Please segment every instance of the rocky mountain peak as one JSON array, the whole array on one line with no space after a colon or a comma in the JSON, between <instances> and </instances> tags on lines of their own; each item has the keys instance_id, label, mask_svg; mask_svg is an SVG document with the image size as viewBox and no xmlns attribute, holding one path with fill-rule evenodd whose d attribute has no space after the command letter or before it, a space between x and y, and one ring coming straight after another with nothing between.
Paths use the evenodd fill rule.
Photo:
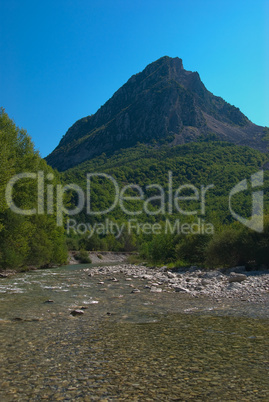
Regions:
<instances>
[{"instance_id":1,"label":"rocky mountain peak","mask_svg":"<svg viewBox=\"0 0 269 402\"><path fill-rule=\"evenodd\" d=\"M159 146L164 143L175 145L197 140L201 135L205 136L214 134L221 139L229 141L242 145L248 145L258 149L263 149L260 139L263 134L263 128L253 124L241 113L239 109L229 104L219 97L215 96L206 89L197 72L188 71L184 69L182 59L165 56L148 65L142 72L132 76L95 114L78 120L67 132L55 150L46 158L48 163L60 170L65 170L103 153L111 154L119 149L135 146L137 142Z\"/></svg>"}]
</instances>

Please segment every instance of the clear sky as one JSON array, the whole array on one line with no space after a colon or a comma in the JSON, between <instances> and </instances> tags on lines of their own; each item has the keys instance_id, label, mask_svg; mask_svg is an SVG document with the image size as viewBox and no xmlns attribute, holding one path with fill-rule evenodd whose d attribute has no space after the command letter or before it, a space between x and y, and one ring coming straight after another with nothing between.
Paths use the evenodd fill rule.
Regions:
<instances>
[{"instance_id":1,"label":"clear sky","mask_svg":"<svg viewBox=\"0 0 269 402\"><path fill-rule=\"evenodd\" d=\"M188 70L197 71L208 90L236 106L256 124L269 126L269 0L83 0L0 0L0 104L17 125L26 129L43 157L51 152L70 126L78 119L96 112L130 76L143 70L148 64L165 55L182 58L184 67Z\"/></svg>"}]
</instances>

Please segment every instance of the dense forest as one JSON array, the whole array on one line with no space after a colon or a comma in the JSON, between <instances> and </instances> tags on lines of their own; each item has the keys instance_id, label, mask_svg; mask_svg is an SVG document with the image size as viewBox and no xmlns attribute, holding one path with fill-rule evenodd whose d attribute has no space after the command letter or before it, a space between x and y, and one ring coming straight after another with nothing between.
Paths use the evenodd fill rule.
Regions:
<instances>
[{"instance_id":1,"label":"dense forest","mask_svg":"<svg viewBox=\"0 0 269 402\"><path fill-rule=\"evenodd\" d=\"M128 251L138 250L143 258L155 264L189 265L198 264L208 267L239 265L260 266L268 263L269 249L268 217L265 217L264 230L261 234L245 227L234 219L229 208L229 196L231 189L244 179L250 181L251 175L260 171L267 161L267 155L250 148L218 141L213 136L209 139L201 137L198 142L172 147L165 145L158 147L139 144L135 148L120 150L109 158L104 154L63 173L61 177L64 183L76 183L86 191L87 174L102 172L114 178L120 188L133 183L141 189L145 198L151 200L146 205L151 214L144 212L145 199L139 200L140 194L135 187L127 189L124 193L137 198L124 201L125 209L137 213L133 216L125 214L119 204L106 215L91 215L84 209L76 218L76 224L70 229L67 241L69 247L74 249ZM181 210L186 211L198 211L194 214L181 214L174 210L172 214L168 214L169 171L173 181L173 189L186 185L195 186L197 191L208 186L213 187L206 193L204 211L201 210L201 199L187 200L187 196L193 195L193 189L185 188L186 199L181 201ZM115 197L115 188L111 180L100 176L91 178L91 188L90 199L92 211L105 210L111 206ZM239 193L233 197L232 208L241 216L247 219L252 214L252 190L250 186L247 190ZM194 224L199 221L205 224L210 223L214 228L214 232L202 233L179 233L174 230L167 231L167 219L172 229L179 218L181 224ZM109 232L97 235L94 229L95 224L102 224L106 218L124 228L117 238ZM161 229L159 234L138 230L142 223L159 224ZM154 183L164 188L164 213L160 213L160 191L150 186ZM264 194L265 216L269 213L268 206L269 196L266 190ZM268 188L268 171L264 171L264 189ZM84 233L76 228L83 228L82 222L87 223L89 230ZM131 219L134 219L131 230L126 222ZM77 196L73 193L73 203L77 203Z\"/></svg>"},{"instance_id":2,"label":"dense forest","mask_svg":"<svg viewBox=\"0 0 269 402\"><path fill-rule=\"evenodd\" d=\"M38 267L47 266L51 264L63 264L67 259L67 255L65 242L64 229L56 225L55 214L48 214L42 213L38 214L26 215L19 214L12 211L7 204L6 199L6 188L11 179L17 175L23 173L29 173L36 174L41 171L45 175L52 174L53 178L52 182L55 186L59 182L59 178L56 172L50 167L46 163L35 150L32 141L25 131L16 127L15 123L10 119L2 108L0 111L0 158L1 162L0 167L0 269L22 269L33 266ZM12 200L17 207L23 210L29 210L37 207L38 200L37 195L37 185L35 180L25 178L16 182L12 189Z\"/></svg>"}]
</instances>

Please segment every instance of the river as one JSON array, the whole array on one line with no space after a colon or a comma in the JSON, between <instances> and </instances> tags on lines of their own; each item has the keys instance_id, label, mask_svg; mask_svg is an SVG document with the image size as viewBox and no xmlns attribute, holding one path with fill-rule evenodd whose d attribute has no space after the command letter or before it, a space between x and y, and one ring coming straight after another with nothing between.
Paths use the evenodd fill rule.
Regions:
<instances>
[{"instance_id":1,"label":"river","mask_svg":"<svg viewBox=\"0 0 269 402\"><path fill-rule=\"evenodd\" d=\"M225 300L213 303L209 298L194 298L185 294L164 292L152 293L147 290L131 294L130 281L118 274L118 282L98 277L89 277L84 264L51 269L33 271L2 279L0 283L1 374L0 379L0 401L37 401L41 400L58 401L223 401L269 401L269 395L269 311L268 306ZM84 315L72 317L71 311L83 307ZM131 283L140 288L139 279L133 279Z\"/></svg>"}]
</instances>

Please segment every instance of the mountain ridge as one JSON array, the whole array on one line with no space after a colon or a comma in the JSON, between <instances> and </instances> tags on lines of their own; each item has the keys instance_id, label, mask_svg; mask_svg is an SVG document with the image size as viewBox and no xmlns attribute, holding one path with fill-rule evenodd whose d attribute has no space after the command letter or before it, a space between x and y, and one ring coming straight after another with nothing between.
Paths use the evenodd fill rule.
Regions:
<instances>
[{"instance_id":1,"label":"mountain ridge","mask_svg":"<svg viewBox=\"0 0 269 402\"><path fill-rule=\"evenodd\" d=\"M195 141L200 137L214 134L221 140L230 141L239 145L246 145L264 152L264 144L262 140L264 133L264 128L254 124L237 108L224 101L221 97L217 97L207 90L200 78L198 72L192 72L184 69L182 59L165 56L147 66L143 71L130 77L128 81L114 93L112 97L92 115L80 119L71 126L56 148L46 159L51 166L61 171L68 169L103 153L110 155L118 149L132 147L139 143L160 145L164 143L172 145L177 145Z\"/></svg>"}]
</instances>

